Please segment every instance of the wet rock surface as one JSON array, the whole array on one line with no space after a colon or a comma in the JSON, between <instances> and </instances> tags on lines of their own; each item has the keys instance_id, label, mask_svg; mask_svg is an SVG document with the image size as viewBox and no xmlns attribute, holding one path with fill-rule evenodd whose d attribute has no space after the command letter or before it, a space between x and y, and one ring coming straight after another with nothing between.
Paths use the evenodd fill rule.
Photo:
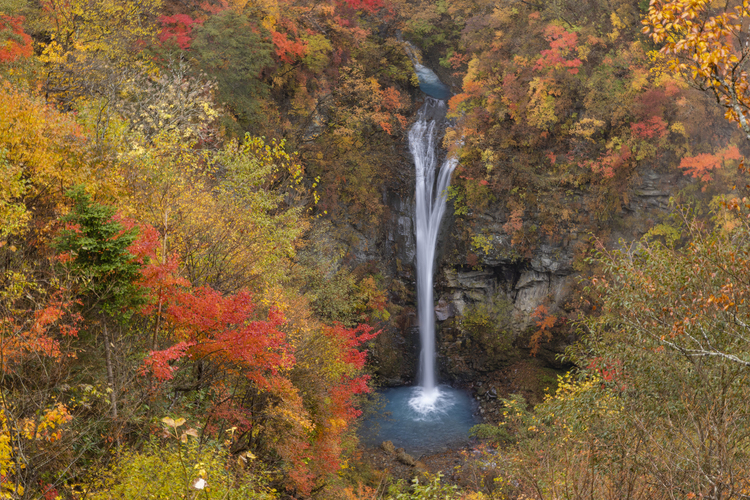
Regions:
<instances>
[{"instance_id":1,"label":"wet rock surface","mask_svg":"<svg viewBox=\"0 0 750 500\"><path fill-rule=\"evenodd\" d=\"M487 453L498 453L497 450L483 449L483 443L476 439L470 439L466 445L442 452L411 456L405 461L398 448L400 443L384 442L378 447L363 450L361 457L367 466L377 471L383 483L387 483L402 480L409 482L415 478L423 479L425 472L432 474L441 473L444 481L463 486L477 488L478 484L472 483L478 477L476 473L477 460ZM541 401L546 393L555 390L558 372L545 366L543 361L531 358L518 361L500 370L484 376L464 387L470 391L478 404L477 410L484 423L499 423L502 419L503 406L502 398L506 398L513 394L521 394L531 405Z\"/></svg>"},{"instance_id":2,"label":"wet rock surface","mask_svg":"<svg viewBox=\"0 0 750 500\"><path fill-rule=\"evenodd\" d=\"M540 232L535 242L524 249L512 242L512 232L507 228L511 213L502 200L493 200L481 211L457 218L449 205L440 232L435 268L435 313L437 321L440 380L446 382L469 382L505 367L533 353L547 365L559 369L566 368L558 357L575 338L566 322L574 317L577 282L587 266L583 260L592 246L592 232L609 247L617 246L618 240L631 241L641 236L663 218L668 209L669 196L690 181L678 172L664 170L652 165L641 165L636 183L622 196L620 212L606 220L599 220L597 213L586 213L578 192L571 195L570 220L560 223L553 234ZM389 321L382 324L383 332L374 346L370 347L370 356L377 383L384 386L406 385L416 380L419 345L416 309L414 199L415 173L408 148L405 142L401 154L403 162L383 187L382 200L387 209L378 229L350 220L334 222L338 236L332 248L342 256L340 264L354 267L374 262L385 278L389 301L398 308ZM465 316L480 307L493 307L499 300L509 304L506 330L489 332L498 338L497 345L488 345L488 339L466 328ZM556 317L554 327L541 340L533 338L545 314ZM523 214L523 225L539 225L531 208ZM483 244L477 245L471 238L482 236Z\"/></svg>"},{"instance_id":3,"label":"wet rock surface","mask_svg":"<svg viewBox=\"0 0 750 500\"><path fill-rule=\"evenodd\" d=\"M381 445L381 449L390 455L391 455L395 456L396 452L396 449L392 442L393 441L384 441Z\"/></svg>"},{"instance_id":4,"label":"wet rock surface","mask_svg":"<svg viewBox=\"0 0 750 500\"><path fill-rule=\"evenodd\" d=\"M576 302L578 281L587 268L583 260L591 246L592 231L608 248L616 247L618 240L634 241L665 217L668 210L669 195L689 181L678 173L644 167L639 184L623 196L621 212L601 225L563 225L559 233L543 238L521 256L511 243L511 236L506 230L508 215L500 203L470 217L458 220L449 211L443 224L435 269L435 313L437 321L437 357L440 381L455 384L469 391L478 405L476 412L483 423L497 423L503 419L503 399L515 394L522 395L531 405L541 402L546 394L556 390L557 377L569 368L558 356L576 339L568 322L578 311ZM415 304L413 224L408 220L413 209L408 194L391 201L391 220L387 233L384 257L389 263L395 284L390 299L404 308L394 319L374 360L383 367L390 358L390 370L381 370L376 380L383 385L408 385L416 379L419 344ZM458 484L468 480L461 475L478 452L479 442L473 441L465 446L445 452L406 458L397 454L398 443L392 443L394 449L377 448L366 452L368 464L395 479L411 480L423 471L443 474L448 481ZM544 315L555 316L547 335L537 335ZM486 241L482 249L472 245L471 235L480 234Z\"/></svg>"},{"instance_id":5,"label":"wet rock surface","mask_svg":"<svg viewBox=\"0 0 750 500\"><path fill-rule=\"evenodd\" d=\"M416 460L402 448L398 448L395 452L395 456L396 460L397 460L403 464L413 467L416 465Z\"/></svg>"},{"instance_id":6,"label":"wet rock surface","mask_svg":"<svg viewBox=\"0 0 750 500\"><path fill-rule=\"evenodd\" d=\"M432 474L441 473L446 480L455 483L460 483L460 472L467 459L473 457L472 451L477 444L459 449L417 457L413 465L406 465L381 449L366 450L363 454L363 461L370 467L378 471L386 479L391 482L402 480L409 482L415 477L422 478L425 473Z\"/></svg>"},{"instance_id":7,"label":"wet rock surface","mask_svg":"<svg viewBox=\"0 0 750 500\"><path fill-rule=\"evenodd\" d=\"M578 281L587 268L584 259L593 245L592 233L609 248L616 247L619 240L632 241L639 238L667 214L669 195L690 181L677 172L660 170L644 164L638 185L623 195L621 211L605 223L599 223L589 214L578 214L577 221L588 220L589 224L575 223L561 224L557 233L545 236L521 254L512 243L507 227L509 213L500 203L489 205L485 211L459 219L448 217L442 253L436 267L436 306L439 366L442 380L472 382L491 376L495 372L533 355L541 366L560 369L569 367L559 359L566 347L575 340L575 333L569 325L578 313L577 295ZM528 214L523 222L534 224L533 214ZM549 317L545 331L540 334L540 324ZM481 235L482 245L471 242L476 235Z\"/></svg>"}]
</instances>

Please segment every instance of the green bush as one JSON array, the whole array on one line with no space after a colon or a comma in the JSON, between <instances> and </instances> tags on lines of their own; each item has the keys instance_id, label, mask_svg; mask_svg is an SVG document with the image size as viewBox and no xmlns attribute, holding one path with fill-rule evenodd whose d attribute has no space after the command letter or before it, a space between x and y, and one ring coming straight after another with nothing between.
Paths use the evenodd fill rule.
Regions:
<instances>
[{"instance_id":1,"label":"green bush","mask_svg":"<svg viewBox=\"0 0 750 500\"><path fill-rule=\"evenodd\" d=\"M93 500L107 500L111 499L132 500L154 499L163 500L181 499L266 500L277 498L274 490L266 489L258 479L229 467L229 458L226 451L217 446L207 445L201 446L192 440L186 444L166 446L156 440L152 440L140 451L126 451L120 454L112 466L106 470L89 496ZM197 483L198 489L194 486L201 478L205 483ZM247 460L253 457L242 457Z\"/></svg>"},{"instance_id":2,"label":"green bush","mask_svg":"<svg viewBox=\"0 0 750 500\"><path fill-rule=\"evenodd\" d=\"M475 304L467 309L462 319L462 327L470 336L472 340L478 343L490 358L503 357L512 348L513 338L510 321L512 310L512 305L505 297L496 296L492 302Z\"/></svg>"},{"instance_id":3,"label":"green bush","mask_svg":"<svg viewBox=\"0 0 750 500\"><path fill-rule=\"evenodd\" d=\"M413 478L411 487L407 488L403 480L393 485L389 489L387 499L392 500L450 500L460 498L458 486L442 483L442 474L439 472L433 476L429 476L424 483L420 483L418 478Z\"/></svg>"}]
</instances>

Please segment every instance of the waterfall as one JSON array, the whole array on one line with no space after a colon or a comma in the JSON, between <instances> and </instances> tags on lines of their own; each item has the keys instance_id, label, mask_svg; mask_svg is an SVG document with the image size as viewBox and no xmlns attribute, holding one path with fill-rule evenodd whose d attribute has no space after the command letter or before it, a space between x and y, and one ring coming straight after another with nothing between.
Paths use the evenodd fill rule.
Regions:
<instances>
[{"instance_id":1,"label":"waterfall","mask_svg":"<svg viewBox=\"0 0 750 500\"><path fill-rule=\"evenodd\" d=\"M434 410L438 405L440 395L436 381L435 356L435 317L433 295L433 271L439 228L446 208L447 192L450 183L451 175L457 164L456 158L447 158L438 170L439 141L445 124L446 105L443 100L428 97L418 113L417 120L410 130L408 136L410 150L414 159L416 175L416 212L415 216L417 256L416 260L418 313L421 347L419 370L419 382L421 390L410 402L412 406L423 412Z\"/></svg>"}]
</instances>

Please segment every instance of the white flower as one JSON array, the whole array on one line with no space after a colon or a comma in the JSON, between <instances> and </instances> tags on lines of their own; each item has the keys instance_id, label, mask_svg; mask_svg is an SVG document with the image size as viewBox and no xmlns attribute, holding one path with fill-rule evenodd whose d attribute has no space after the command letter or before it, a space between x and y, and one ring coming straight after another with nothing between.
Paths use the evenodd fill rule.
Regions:
<instances>
[{"instance_id":1,"label":"white flower","mask_svg":"<svg viewBox=\"0 0 750 500\"><path fill-rule=\"evenodd\" d=\"M197 490L201 490L205 489L207 485L207 481L206 480L202 478L197 478L193 483L192 487Z\"/></svg>"}]
</instances>

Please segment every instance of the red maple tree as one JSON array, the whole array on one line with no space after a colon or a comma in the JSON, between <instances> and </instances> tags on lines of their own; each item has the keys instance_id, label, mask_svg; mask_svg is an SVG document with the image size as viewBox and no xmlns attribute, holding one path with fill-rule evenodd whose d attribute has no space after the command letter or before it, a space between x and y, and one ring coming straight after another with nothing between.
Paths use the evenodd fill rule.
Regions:
<instances>
[{"instance_id":1,"label":"red maple tree","mask_svg":"<svg viewBox=\"0 0 750 500\"><path fill-rule=\"evenodd\" d=\"M32 55L33 50L31 37L23 31L22 25L25 19L23 16L11 16L0 14L0 63L13 62L22 57L26 58Z\"/></svg>"}]
</instances>

